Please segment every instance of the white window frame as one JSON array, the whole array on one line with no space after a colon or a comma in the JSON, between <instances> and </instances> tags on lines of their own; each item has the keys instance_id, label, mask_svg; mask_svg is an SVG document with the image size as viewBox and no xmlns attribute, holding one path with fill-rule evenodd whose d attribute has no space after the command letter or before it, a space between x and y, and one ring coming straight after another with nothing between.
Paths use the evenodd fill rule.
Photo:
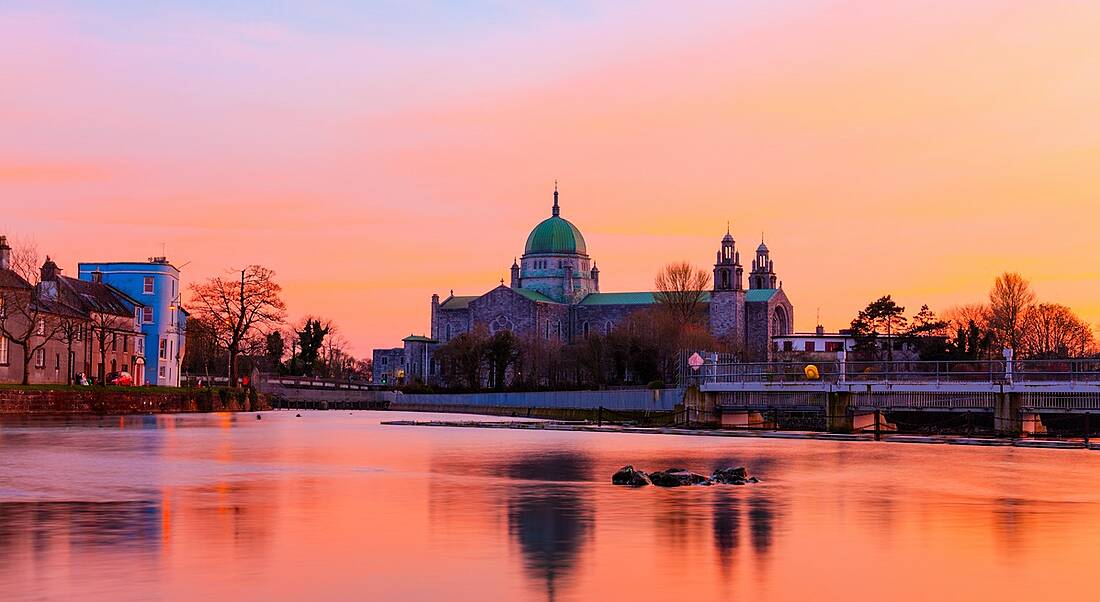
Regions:
<instances>
[{"instance_id":1,"label":"white window frame","mask_svg":"<svg viewBox=\"0 0 1100 602\"><path fill-rule=\"evenodd\" d=\"M152 324L155 320L153 309L151 306L146 306L142 308L142 324Z\"/></svg>"},{"instance_id":2,"label":"white window frame","mask_svg":"<svg viewBox=\"0 0 1100 602\"><path fill-rule=\"evenodd\" d=\"M153 276L143 276L143 294L151 295L155 294L155 280Z\"/></svg>"},{"instance_id":3,"label":"white window frame","mask_svg":"<svg viewBox=\"0 0 1100 602\"><path fill-rule=\"evenodd\" d=\"M0 365L8 365L10 362L10 350L8 340L6 336L0 336Z\"/></svg>"},{"instance_id":4,"label":"white window frame","mask_svg":"<svg viewBox=\"0 0 1100 602\"><path fill-rule=\"evenodd\" d=\"M168 338L161 338L159 345L159 356L158 354L159 359L167 359L167 352Z\"/></svg>"},{"instance_id":5,"label":"white window frame","mask_svg":"<svg viewBox=\"0 0 1100 602\"><path fill-rule=\"evenodd\" d=\"M40 369L45 367L45 348L40 348L35 351L35 367Z\"/></svg>"}]
</instances>

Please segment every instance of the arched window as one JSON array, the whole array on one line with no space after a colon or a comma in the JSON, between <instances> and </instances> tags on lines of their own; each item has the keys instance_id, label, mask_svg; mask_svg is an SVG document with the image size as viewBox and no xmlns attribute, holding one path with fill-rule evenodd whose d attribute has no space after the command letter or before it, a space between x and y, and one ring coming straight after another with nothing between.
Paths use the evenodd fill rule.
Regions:
<instances>
[{"instance_id":1,"label":"arched window","mask_svg":"<svg viewBox=\"0 0 1100 602\"><path fill-rule=\"evenodd\" d=\"M777 306L774 311L771 327L771 332L772 336L780 336L790 334L788 331L788 317L785 308L781 306Z\"/></svg>"}]
</instances>

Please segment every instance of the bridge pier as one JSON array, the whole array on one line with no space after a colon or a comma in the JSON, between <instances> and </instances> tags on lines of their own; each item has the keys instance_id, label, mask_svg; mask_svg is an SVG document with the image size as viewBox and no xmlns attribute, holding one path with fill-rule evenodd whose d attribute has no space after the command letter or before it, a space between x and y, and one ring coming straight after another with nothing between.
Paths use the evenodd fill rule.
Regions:
<instances>
[{"instance_id":1,"label":"bridge pier","mask_svg":"<svg viewBox=\"0 0 1100 602\"><path fill-rule=\"evenodd\" d=\"M994 410L994 431L998 436L1019 437L1024 431L1023 417L1021 410L1022 394L1002 391L996 400Z\"/></svg>"},{"instance_id":2,"label":"bridge pier","mask_svg":"<svg viewBox=\"0 0 1100 602\"><path fill-rule=\"evenodd\" d=\"M854 427L852 412L850 412L851 394L846 391L833 391L827 393L826 416L826 424L828 432L837 433L851 433Z\"/></svg>"},{"instance_id":3,"label":"bridge pier","mask_svg":"<svg viewBox=\"0 0 1100 602\"><path fill-rule=\"evenodd\" d=\"M717 407L717 393L701 391L696 385L685 390L683 401L686 414L686 422L690 425L719 427L721 423Z\"/></svg>"}]
</instances>

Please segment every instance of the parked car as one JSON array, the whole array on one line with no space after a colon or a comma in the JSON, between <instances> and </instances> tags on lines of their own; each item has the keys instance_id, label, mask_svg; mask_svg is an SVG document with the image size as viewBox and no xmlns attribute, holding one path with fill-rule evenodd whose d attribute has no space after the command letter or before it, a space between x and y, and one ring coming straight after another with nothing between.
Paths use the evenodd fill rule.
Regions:
<instances>
[{"instance_id":1,"label":"parked car","mask_svg":"<svg viewBox=\"0 0 1100 602\"><path fill-rule=\"evenodd\" d=\"M105 380L107 384L115 386L133 386L133 377L127 372L113 372L106 375Z\"/></svg>"}]
</instances>

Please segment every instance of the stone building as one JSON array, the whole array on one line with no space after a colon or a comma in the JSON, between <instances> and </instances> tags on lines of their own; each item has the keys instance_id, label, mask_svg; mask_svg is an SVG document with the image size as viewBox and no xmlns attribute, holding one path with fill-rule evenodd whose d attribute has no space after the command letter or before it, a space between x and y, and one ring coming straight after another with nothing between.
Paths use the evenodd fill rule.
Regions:
<instances>
[{"instance_id":1,"label":"stone building","mask_svg":"<svg viewBox=\"0 0 1100 602\"><path fill-rule=\"evenodd\" d=\"M48 257L40 269L34 285L11 267L11 249L0 235L0 383L21 383L23 374L23 346L18 342L27 338L27 352L31 355L29 363L29 381L33 384L64 384L77 381L76 376L83 372L90 378L115 372L129 372L135 384L144 384L144 344L139 321L143 305L116 289L101 282L87 282L62 275L62 270Z\"/></svg>"},{"instance_id":2,"label":"stone building","mask_svg":"<svg viewBox=\"0 0 1100 602\"><path fill-rule=\"evenodd\" d=\"M601 292L601 274L579 228L561 216L558 192L555 188L550 216L535 226L527 238L523 255L511 265L509 285L504 283L480 295L458 296L452 291L445 299L436 294L431 297L430 337L411 337L405 341L408 376L429 380L437 370L429 355L433 346L447 342L482 323L492 333L507 329L522 337L540 337L548 341L569 343L593 334L606 335L633 312L657 305L657 292ZM768 361L772 352L771 337L791 333L794 310L778 279L768 247L762 241L751 264L747 288L736 242L728 231L721 241L714 266L712 290L703 293L703 306L711 333L749 361ZM376 361L376 382L380 372Z\"/></svg>"}]
</instances>

